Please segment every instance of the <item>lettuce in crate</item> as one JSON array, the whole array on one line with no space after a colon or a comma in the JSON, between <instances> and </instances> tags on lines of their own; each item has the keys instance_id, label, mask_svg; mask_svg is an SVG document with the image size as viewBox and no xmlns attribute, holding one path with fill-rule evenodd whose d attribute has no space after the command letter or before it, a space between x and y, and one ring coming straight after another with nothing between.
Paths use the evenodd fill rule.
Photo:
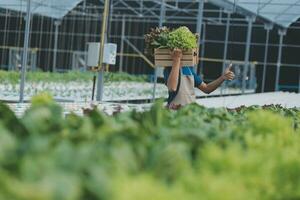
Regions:
<instances>
[{"instance_id":1,"label":"lettuce in crate","mask_svg":"<svg viewBox=\"0 0 300 200\"><path fill-rule=\"evenodd\" d=\"M187 27L183 26L184 27L180 27L169 33L167 41L167 48L172 49L178 48L184 50L189 50L195 48L197 48L197 36L190 31Z\"/></svg>"},{"instance_id":2,"label":"lettuce in crate","mask_svg":"<svg viewBox=\"0 0 300 200\"><path fill-rule=\"evenodd\" d=\"M146 34L145 37L146 46L145 53L148 54L153 55L153 52L155 48L164 48L173 49L178 48L184 50L189 50L195 48L197 48L198 44L199 35L197 34L192 33L187 27L183 26L171 31L170 30L170 29L166 27L156 28L152 28L149 34Z\"/></svg>"},{"instance_id":3,"label":"lettuce in crate","mask_svg":"<svg viewBox=\"0 0 300 200\"><path fill-rule=\"evenodd\" d=\"M167 46L168 38L169 32L170 34L170 29L166 27L160 27L162 28L155 27L157 28L151 28L149 33L144 36L145 38L146 47L145 50L145 54L152 55L153 55L155 47L156 48L168 47Z\"/></svg>"}]
</instances>

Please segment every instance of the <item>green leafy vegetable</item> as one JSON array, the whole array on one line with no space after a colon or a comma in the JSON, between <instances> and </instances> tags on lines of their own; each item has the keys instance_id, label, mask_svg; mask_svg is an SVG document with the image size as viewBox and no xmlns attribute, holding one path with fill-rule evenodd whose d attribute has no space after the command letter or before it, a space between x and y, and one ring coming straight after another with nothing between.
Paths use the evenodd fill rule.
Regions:
<instances>
[{"instance_id":1,"label":"green leafy vegetable","mask_svg":"<svg viewBox=\"0 0 300 200\"><path fill-rule=\"evenodd\" d=\"M170 29L166 27L157 28L159 27L155 28L151 28L150 30L150 33L145 35L145 42L146 44L145 53L149 55L153 55L153 52L155 48L158 48L167 47L168 40L168 36L170 32Z\"/></svg>"},{"instance_id":2,"label":"green leafy vegetable","mask_svg":"<svg viewBox=\"0 0 300 200\"><path fill-rule=\"evenodd\" d=\"M156 103L149 111L121 113L112 117L107 116L94 109L82 117L71 114L66 117L62 116L61 109L46 93L32 99L32 105L19 120L7 106L0 104L0 199L45 200L54 200L58 199L77 200L83 199L122 200L142 199L147 200L164 200L183 199L188 200L209 199L214 200L223 199L227 200L238 199L300 199L300 131L299 127L300 109L288 109L274 105L266 107L242 107L234 110L218 109L207 109L195 104L187 106L176 112L164 109L162 103Z\"/></svg>"},{"instance_id":3,"label":"green leafy vegetable","mask_svg":"<svg viewBox=\"0 0 300 200\"><path fill-rule=\"evenodd\" d=\"M197 48L197 37L186 27L181 27L169 33L167 40L167 45L166 45L169 49L173 49L178 48L184 50L189 50L195 48Z\"/></svg>"},{"instance_id":4,"label":"green leafy vegetable","mask_svg":"<svg viewBox=\"0 0 300 200\"><path fill-rule=\"evenodd\" d=\"M145 35L146 48L145 49L146 53L152 55L155 48L166 48L173 49L178 48L184 50L190 50L197 47L198 46L197 42L199 38L199 34L193 34L187 27L183 26L171 31L170 30L170 29L166 27L158 28L151 28L150 33Z\"/></svg>"},{"instance_id":5,"label":"green leafy vegetable","mask_svg":"<svg viewBox=\"0 0 300 200\"><path fill-rule=\"evenodd\" d=\"M78 82L83 82L92 81L94 73L90 72L69 71L71 72L62 73L38 72L27 72L26 75L26 80L29 82L37 83L38 82L46 82L65 83L77 81ZM147 77L142 75L136 76L138 75L131 75L127 73L116 73L106 72L104 78L105 82L114 82L127 81L132 82L145 82L147 81ZM11 84L15 85L19 83L20 77L20 73L16 71L8 71L0 70L0 83L7 84Z\"/></svg>"}]
</instances>

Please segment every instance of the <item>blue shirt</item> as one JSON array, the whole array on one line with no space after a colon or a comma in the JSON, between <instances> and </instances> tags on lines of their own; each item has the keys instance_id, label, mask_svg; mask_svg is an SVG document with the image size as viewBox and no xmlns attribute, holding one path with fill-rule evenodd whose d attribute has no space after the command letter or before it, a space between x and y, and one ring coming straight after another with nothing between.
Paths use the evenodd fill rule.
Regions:
<instances>
[{"instance_id":1,"label":"blue shirt","mask_svg":"<svg viewBox=\"0 0 300 200\"><path fill-rule=\"evenodd\" d=\"M185 75L190 76L191 74L194 78L194 87L199 87L202 83L203 82L200 76L198 76L195 72L193 67L187 66L185 66L181 68L182 74ZM178 87L177 87L176 91L169 91L168 104L169 104L173 101L177 94L178 93L179 87ZM164 70L164 79L166 86L172 68L170 67L166 67ZM180 81L178 81L178 85L179 86ZM179 79L180 80L180 76Z\"/></svg>"}]
</instances>

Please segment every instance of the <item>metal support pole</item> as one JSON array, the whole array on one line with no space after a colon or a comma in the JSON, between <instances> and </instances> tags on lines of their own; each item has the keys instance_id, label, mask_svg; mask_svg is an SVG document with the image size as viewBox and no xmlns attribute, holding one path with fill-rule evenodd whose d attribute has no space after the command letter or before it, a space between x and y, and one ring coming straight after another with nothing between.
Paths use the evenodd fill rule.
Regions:
<instances>
[{"instance_id":1,"label":"metal support pole","mask_svg":"<svg viewBox=\"0 0 300 200\"><path fill-rule=\"evenodd\" d=\"M223 10L221 9L219 9L219 13L218 22L220 24L222 24L223 14Z\"/></svg>"},{"instance_id":2,"label":"metal support pole","mask_svg":"<svg viewBox=\"0 0 300 200\"><path fill-rule=\"evenodd\" d=\"M253 22L255 21L255 17L251 16L250 16L248 17L247 18L248 24L247 39L245 53L244 67L243 72L242 88L242 92L244 95L246 88L246 79L248 71L249 65L250 54L251 40L252 34Z\"/></svg>"},{"instance_id":3,"label":"metal support pole","mask_svg":"<svg viewBox=\"0 0 300 200\"><path fill-rule=\"evenodd\" d=\"M97 101L101 101L103 100L104 86L104 65L102 65L100 69L100 71L98 71L97 84L97 90L96 99Z\"/></svg>"},{"instance_id":4,"label":"metal support pole","mask_svg":"<svg viewBox=\"0 0 300 200\"><path fill-rule=\"evenodd\" d=\"M159 66L155 66L154 72L153 76L154 78L153 82L154 81L153 89L152 100L154 102L156 97L156 93L157 81L157 75L158 71L157 67Z\"/></svg>"},{"instance_id":5,"label":"metal support pole","mask_svg":"<svg viewBox=\"0 0 300 200\"><path fill-rule=\"evenodd\" d=\"M124 52L124 45L125 31L125 27L126 23L125 19L125 15L123 15L122 18L122 23L121 38L121 42L120 53L123 54ZM120 55L120 61L119 68L119 72L122 72L123 70L123 62L124 56L122 55Z\"/></svg>"},{"instance_id":6,"label":"metal support pole","mask_svg":"<svg viewBox=\"0 0 300 200\"><path fill-rule=\"evenodd\" d=\"M203 16L204 0L199 0L198 7L197 21L196 30L197 33L201 34L202 29L203 17ZM199 46L201 41L200 40L199 41L198 40Z\"/></svg>"},{"instance_id":7,"label":"metal support pole","mask_svg":"<svg viewBox=\"0 0 300 200\"><path fill-rule=\"evenodd\" d=\"M201 56L199 57L204 58L205 54L205 48L206 32L206 23L203 23L202 36L202 40L201 38L202 42L201 51ZM197 70L201 72L200 73L202 76L203 72L204 63L202 59L200 59L200 71L199 69Z\"/></svg>"},{"instance_id":8,"label":"metal support pole","mask_svg":"<svg viewBox=\"0 0 300 200\"><path fill-rule=\"evenodd\" d=\"M276 74L275 91L279 91L279 85L280 71L281 67L282 51L283 39L286 34L286 30L284 29L279 29L278 33L280 37L279 45L278 54L277 67Z\"/></svg>"},{"instance_id":9,"label":"metal support pole","mask_svg":"<svg viewBox=\"0 0 300 200\"><path fill-rule=\"evenodd\" d=\"M85 12L86 8L86 0L84 0L83 3L83 9Z\"/></svg>"},{"instance_id":10,"label":"metal support pole","mask_svg":"<svg viewBox=\"0 0 300 200\"><path fill-rule=\"evenodd\" d=\"M110 3L110 7L108 17L109 15L109 21L112 23L113 19L113 3L114 2ZM111 35L112 24L110 24L108 24L107 26L108 32L107 30L108 34L107 33L108 37L108 39Z\"/></svg>"},{"instance_id":11,"label":"metal support pole","mask_svg":"<svg viewBox=\"0 0 300 200\"><path fill-rule=\"evenodd\" d=\"M230 24L231 13L229 11L227 14L226 30L225 37L224 47L223 62L222 71L223 73L226 67L227 54L228 50L228 42L229 38Z\"/></svg>"},{"instance_id":12,"label":"metal support pole","mask_svg":"<svg viewBox=\"0 0 300 200\"><path fill-rule=\"evenodd\" d=\"M22 63L21 74L20 91L20 95L19 102L22 103L24 102L24 93L25 83L25 79L27 64L28 55L29 37L30 32L31 16L31 0L27 0L27 6L26 23L24 39L24 46L22 56Z\"/></svg>"},{"instance_id":13,"label":"metal support pole","mask_svg":"<svg viewBox=\"0 0 300 200\"><path fill-rule=\"evenodd\" d=\"M261 92L264 93L265 89L266 76L266 72L268 57L269 41L269 36L270 32L273 28L273 24L265 24L266 36L265 50L264 59L263 71L262 80L262 85Z\"/></svg>"},{"instance_id":14,"label":"metal support pole","mask_svg":"<svg viewBox=\"0 0 300 200\"><path fill-rule=\"evenodd\" d=\"M204 4L204 0L199 0L198 7L197 23L196 28L196 34L197 32L200 36L200 37L198 41L198 46L200 49L201 41L202 43L201 38L202 29L203 17L203 12ZM197 72L200 71L196 68L198 68L198 65L195 66L195 71Z\"/></svg>"},{"instance_id":15,"label":"metal support pole","mask_svg":"<svg viewBox=\"0 0 300 200\"><path fill-rule=\"evenodd\" d=\"M52 71L55 72L56 72L57 56L58 40L58 36L59 26L61 25L61 21L56 21L54 22L55 28L55 36L54 45L53 60L53 64Z\"/></svg>"},{"instance_id":16,"label":"metal support pole","mask_svg":"<svg viewBox=\"0 0 300 200\"><path fill-rule=\"evenodd\" d=\"M154 83L153 88L152 101L154 101L156 97L156 92L157 82L157 78L159 71L159 70L161 71L162 69L158 69L159 66L155 66L154 72L153 77L154 75ZM159 27L162 27L164 21L165 15L165 0L161 0L161 7L160 14L159 23Z\"/></svg>"},{"instance_id":17,"label":"metal support pole","mask_svg":"<svg viewBox=\"0 0 300 200\"><path fill-rule=\"evenodd\" d=\"M254 89L255 91L256 87L256 73L255 66L256 68L255 64L251 63L250 66L250 72L249 81L249 85L250 89Z\"/></svg>"},{"instance_id":18,"label":"metal support pole","mask_svg":"<svg viewBox=\"0 0 300 200\"><path fill-rule=\"evenodd\" d=\"M159 27L163 27L162 26L164 22L165 14L166 5L164 4L166 3L165 0L161 0L161 7L160 14L159 23Z\"/></svg>"},{"instance_id":19,"label":"metal support pole","mask_svg":"<svg viewBox=\"0 0 300 200\"><path fill-rule=\"evenodd\" d=\"M222 74L225 71L226 65L227 56L228 48L229 33L230 29L230 24L231 12L227 11L227 15L226 30L225 36L224 49L223 59ZM223 93L223 91L225 87L226 82L225 81L222 85L221 90L221 96Z\"/></svg>"},{"instance_id":20,"label":"metal support pole","mask_svg":"<svg viewBox=\"0 0 300 200\"><path fill-rule=\"evenodd\" d=\"M92 99L90 100L94 101L94 96L96 81L96 75L93 76L93 80L92 93Z\"/></svg>"},{"instance_id":21,"label":"metal support pole","mask_svg":"<svg viewBox=\"0 0 300 200\"><path fill-rule=\"evenodd\" d=\"M139 7L140 11L138 12L142 13L140 15L141 18L143 16L142 12L143 14L144 5L144 1L142 0L140 0L140 9Z\"/></svg>"},{"instance_id":22,"label":"metal support pole","mask_svg":"<svg viewBox=\"0 0 300 200\"><path fill-rule=\"evenodd\" d=\"M98 101L102 101L103 97L104 85L104 72L103 57L104 43L106 42L107 34L107 26L109 18L108 19L109 11L110 0L105 0L104 11L103 10L102 21L102 26L101 37L100 48L99 59L98 68L100 68L100 71L98 72L97 91L96 100Z\"/></svg>"}]
</instances>

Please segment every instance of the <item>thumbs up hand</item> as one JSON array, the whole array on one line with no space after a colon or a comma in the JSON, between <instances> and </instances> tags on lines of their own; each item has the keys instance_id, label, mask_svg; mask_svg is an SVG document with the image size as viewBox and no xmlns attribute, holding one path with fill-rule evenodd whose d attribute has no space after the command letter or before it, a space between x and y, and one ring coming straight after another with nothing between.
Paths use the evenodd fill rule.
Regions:
<instances>
[{"instance_id":1,"label":"thumbs up hand","mask_svg":"<svg viewBox=\"0 0 300 200\"><path fill-rule=\"evenodd\" d=\"M234 79L235 75L231 70L232 68L232 62L226 69L223 75L223 79L226 80L230 80L230 81Z\"/></svg>"}]
</instances>

